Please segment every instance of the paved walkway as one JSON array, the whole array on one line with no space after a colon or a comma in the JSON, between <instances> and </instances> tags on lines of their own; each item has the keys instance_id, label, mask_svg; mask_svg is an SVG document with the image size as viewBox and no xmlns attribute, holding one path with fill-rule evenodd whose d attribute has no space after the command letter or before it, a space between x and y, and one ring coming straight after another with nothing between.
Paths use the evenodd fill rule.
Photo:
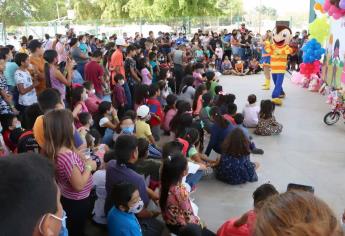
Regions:
<instances>
[{"instance_id":1,"label":"paved walkway","mask_svg":"<svg viewBox=\"0 0 345 236\"><path fill-rule=\"evenodd\" d=\"M261 166L258 172L259 182L236 186L226 185L216 180L212 177L201 181L194 196L199 207L199 215L206 223L210 229L215 230L227 219L231 217L239 216L252 207L252 193L261 184L270 182L281 192L285 191L287 184L292 182L314 186L316 195L325 200L339 216L345 207L345 125L342 119L335 125L330 127L323 124L323 117L330 109L329 105L325 103L326 98L317 93L312 93L291 83L288 78L285 78L284 88L287 95L283 107L277 107L275 114L278 121L284 125L283 132L280 136L272 137L263 137L253 136L258 147L263 148L266 153L262 156L252 156L252 160L260 162ZM252 93L257 94L258 100L270 98L271 92L260 90L263 82L263 74L245 77L222 77L220 82L224 91L236 94L236 102L240 112L244 106L248 95Z\"/></svg>"}]
</instances>

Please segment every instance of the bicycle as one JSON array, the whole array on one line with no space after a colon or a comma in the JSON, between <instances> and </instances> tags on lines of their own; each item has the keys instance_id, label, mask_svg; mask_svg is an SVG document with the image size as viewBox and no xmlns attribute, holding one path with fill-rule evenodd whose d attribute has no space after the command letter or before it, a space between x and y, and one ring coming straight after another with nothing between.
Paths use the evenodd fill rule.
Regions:
<instances>
[{"instance_id":1,"label":"bicycle","mask_svg":"<svg viewBox=\"0 0 345 236\"><path fill-rule=\"evenodd\" d=\"M344 120L345 118L345 105L344 101L340 100L342 101L337 100L339 101L336 101L334 107L333 105L332 111L331 111L324 116L324 123L328 125L333 125L339 121L341 115L342 115Z\"/></svg>"}]
</instances>

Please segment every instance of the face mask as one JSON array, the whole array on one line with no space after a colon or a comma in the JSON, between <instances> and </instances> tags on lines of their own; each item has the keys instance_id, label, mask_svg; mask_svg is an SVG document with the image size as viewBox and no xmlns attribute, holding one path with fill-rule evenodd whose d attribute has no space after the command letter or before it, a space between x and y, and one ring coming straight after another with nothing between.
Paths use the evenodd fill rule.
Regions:
<instances>
[{"instance_id":1,"label":"face mask","mask_svg":"<svg viewBox=\"0 0 345 236\"><path fill-rule=\"evenodd\" d=\"M80 47L80 43L78 41L77 46L78 47Z\"/></svg>"},{"instance_id":2,"label":"face mask","mask_svg":"<svg viewBox=\"0 0 345 236\"><path fill-rule=\"evenodd\" d=\"M149 121L151 118L151 114L148 114L146 118L146 121Z\"/></svg>"},{"instance_id":3,"label":"face mask","mask_svg":"<svg viewBox=\"0 0 345 236\"><path fill-rule=\"evenodd\" d=\"M67 219L66 214L66 213L67 212L63 211L63 215L61 225L61 229L59 235L60 236L68 236L68 231L66 225L66 217Z\"/></svg>"},{"instance_id":4,"label":"face mask","mask_svg":"<svg viewBox=\"0 0 345 236\"><path fill-rule=\"evenodd\" d=\"M170 78L171 77L171 73L167 73L167 78Z\"/></svg>"},{"instance_id":5,"label":"face mask","mask_svg":"<svg viewBox=\"0 0 345 236\"><path fill-rule=\"evenodd\" d=\"M144 207L144 204L142 200L139 201L131 207L129 208L128 213L132 213L136 214L140 212L141 212Z\"/></svg>"},{"instance_id":6,"label":"face mask","mask_svg":"<svg viewBox=\"0 0 345 236\"><path fill-rule=\"evenodd\" d=\"M125 134L133 134L134 132L134 125L130 125L132 126L122 128L122 132Z\"/></svg>"},{"instance_id":7,"label":"face mask","mask_svg":"<svg viewBox=\"0 0 345 236\"><path fill-rule=\"evenodd\" d=\"M88 95L86 94L84 94L82 99L84 100L82 101L86 101L88 99Z\"/></svg>"},{"instance_id":8,"label":"face mask","mask_svg":"<svg viewBox=\"0 0 345 236\"><path fill-rule=\"evenodd\" d=\"M120 86L124 85L124 80L120 80L119 83L119 85L122 85Z\"/></svg>"},{"instance_id":9,"label":"face mask","mask_svg":"<svg viewBox=\"0 0 345 236\"><path fill-rule=\"evenodd\" d=\"M95 94L95 89L92 89L91 92L93 94Z\"/></svg>"},{"instance_id":10,"label":"face mask","mask_svg":"<svg viewBox=\"0 0 345 236\"><path fill-rule=\"evenodd\" d=\"M15 128L21 128L21 122L17 122Z\"/></svg>"},{"instance_id":11,"label":"face mask","mask_svg":"<svg viewBox=\"0 0 345 236\"><path fill-rule=\"evenodd\" d=\"M94 124L94 122L92 118L89 122L90 126L93 126Z\"/></svg>"},{"instance_id":12,"label":"face mask","mask_svg":"<svg viewBox=\"0 0 345 236\"><path fill-rule=\"evenodd\" d=\"M0 123L0 133L2 133L3 129L3 128Z\"/></svg>"}]
</instances>

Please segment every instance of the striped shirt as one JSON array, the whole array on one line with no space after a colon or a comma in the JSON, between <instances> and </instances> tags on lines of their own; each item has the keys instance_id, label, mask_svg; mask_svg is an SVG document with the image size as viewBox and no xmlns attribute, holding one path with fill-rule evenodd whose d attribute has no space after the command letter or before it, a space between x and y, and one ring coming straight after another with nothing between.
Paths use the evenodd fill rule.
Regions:
<instances>
[{"instance_id":1,"label":"striped shirt","mask_svg":"<svg viewBox=\"0 0 345 236\"><path fill-rule=\"evenodd\" d=\"M270 61L271 67L271 72L272 74L285 73L286 71L287 63L287 59L288 55L292 53L293 49L288 45L278 46L274 44L270 44L269 42L266 42L265 47L266 52L270 55L271 55L271 63Z\"/></svg>"},{"instance_id":2,"label":"striped shirt","mask_svg":"<svg viewBox=\"0 0 345 236\"><path fill-rule=\"evenodd\" d=\"M76 191L72 186L70 182L73 168L75 165L82 174L85 167L83 162L78 155L78 154L72 151L67 152L58 154L56 162L56 179L63 197L74 200L79 200L84 199L88 197L92 188L92 176L90 175L87 183L84 187L80 192Z\"/></svg>"}]
</instances>

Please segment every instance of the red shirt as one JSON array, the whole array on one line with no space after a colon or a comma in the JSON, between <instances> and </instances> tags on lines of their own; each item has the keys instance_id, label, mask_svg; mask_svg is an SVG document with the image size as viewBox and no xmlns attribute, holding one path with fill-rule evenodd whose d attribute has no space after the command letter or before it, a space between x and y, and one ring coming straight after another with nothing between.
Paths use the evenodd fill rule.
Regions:
<instances>
[{"instance_id":1,"label":"red shirt","mask_svg":"<svg viewBox=\"0 0 345 236\"><path fill-rule=\"evenodd\" d=\"M156 114L159 118L160 116L160 122L156 117L152 116L151 118L150 123L151 126L155 126L160 125L163 121L163 116L164 116L161 105L158 99L156 98L150 98L147 100L147 104L150 108L150 112Z\"/></svg>"},{"instance_id":2,"label":"red shirt","mask_svg":"<svg viewBox=\"0 0 345 236\"><path fill-rule=\"evenodd\" d=\"M113 104L115 108L117 108L122 107L122 103L123 105L127 104L127 100L125 94L124 88L120 85L118 84L114 86L113 95Z\"/></svg>"},{"instance_id":3,"label":"red shirt","mask_svg":"<svg viewBox=\"0 0 345 236\"><path fill-rule=\"evenodd\" d=\"M231 124L236 125L237 125L234 119L231 115L227 114L224 114L223 117L225 119L231 123Z\"/></svg>"},{"instance_id":4,"label":"red shirt","mask_svg":"<svg viewBox=\"0 0 345 236\"><path fill-rule=\"evenodd\" d=\"M104 71L101 65L95 61L89 61L85 66L84 72L85 76L85 80L91 82L93 85L97 94L103 94L102 85L102 79L104 72Z\"/></svg>"}]
</instances>

